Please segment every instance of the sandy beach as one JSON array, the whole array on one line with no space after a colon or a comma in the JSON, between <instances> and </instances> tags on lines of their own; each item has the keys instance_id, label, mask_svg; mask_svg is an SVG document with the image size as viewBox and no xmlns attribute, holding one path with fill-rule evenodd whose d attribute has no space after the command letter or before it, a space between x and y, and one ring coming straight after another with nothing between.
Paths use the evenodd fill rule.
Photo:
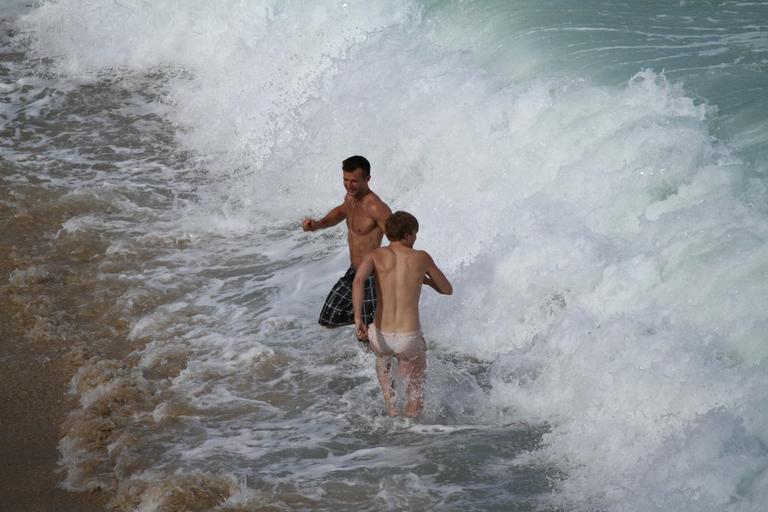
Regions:
<instances>
[{"instance_id":1,"label":"sandy beach","mask_svg":"<svg viewBox=\"0 0 768 512\"><path fill-rule=\"evenodd\" d=\"M69 381L88 351L89 319L78 315L79 297L88 290L84 282L92 259L63 246L54 235L69 212L50 206L55 204L50 196L30 189L27 197L8 197L3 191L0 200L0 281L0 407L0 460L0 510L18 512L33 511L82 512L106 510L108 497L100 491L77 493L64 490L59 485L64 476L58 465L59 454L57 446L61 435L61 425L74 404L74 398L67 394Z\"/></svg>"},{"instance_id":2,"label":"sandy beach","mask_svg":"<svg viewBox=\"0 0 768 512\"><path fill-rule=\"evenodd\" d=\"M68 401L65 395L69 374L65 364L54 361L59 354L57 350L29 351L8 340L7 334L9 330L4 326L2 331L3 341L3 362L0 377L0 413L2 420L0 427L3 443L0 452L3 462L0 468L0 502L4 511L72 511L83 512L105 510L107 498L99 492L87 493L77 493L69 492L58 487L62 475L57 470L59 426L68 411Z\"/></svg>"}]
</instances>

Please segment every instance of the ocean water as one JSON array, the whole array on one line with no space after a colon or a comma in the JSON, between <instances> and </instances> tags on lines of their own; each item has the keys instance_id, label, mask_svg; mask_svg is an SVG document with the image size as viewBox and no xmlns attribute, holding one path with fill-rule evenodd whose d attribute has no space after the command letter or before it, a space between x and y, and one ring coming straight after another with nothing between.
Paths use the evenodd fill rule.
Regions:
<instances>
[{"instance_id":1,"label":"ocean water","mask_svg":"<svg viewBox=\"0 0 768 512\"><path fill-rule=\"evenodd\" d=\"M768 52L768 2L727 1L623 2L595 1L232 1L57 0L1 3L0 94L1 213L31 216L30 232L52 214L63 218L45 235L69 261L90 293L74 298L87 341L70 389L78 404L66 420L60 448L64 487L76 491L105 488L119 510L276 510L763 511L768 500ZM299 223L305 215L322 215L343 198L339 162L351 154L365 154L373 164L371 186L392 208L409 210L420 219L419 246L428 250L455 285L453 297L424 293L421 316L429 348L426 412L415 422L385 417L371 356L356 345L351 329L323 330L315 322L326 292L348 265L343 228L304 234ZM5 289L22 290L57 271L37 262L18 261Z\"/></svg>"}]
</instances>

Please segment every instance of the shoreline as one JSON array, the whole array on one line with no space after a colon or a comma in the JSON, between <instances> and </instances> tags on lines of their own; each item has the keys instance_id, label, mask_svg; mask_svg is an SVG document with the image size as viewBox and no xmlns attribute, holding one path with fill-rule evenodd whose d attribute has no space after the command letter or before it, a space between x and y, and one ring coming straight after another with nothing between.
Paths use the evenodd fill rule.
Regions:
<instances>
[{"instance_id":1,"label":"shoreline","mask_svg":"<svg viewBox=\"0 0 768 512\"><path fill-rule=\"evenodd\" d=\"M91 512L106 510L109 497L101 491L86 493L72 492L61 488L60 483L63 479L63 473L58 464L58 443L61 436L60 426L75 401L65 395L70 376L65 363L55 361L60 355L57 350L29 351L8 356L8 338L1 346L4 354L0 375L0 415L3 419L0 433L4 440L0 455L4 462L0 468L0 502L10 510L24 511Z\"/></svg>"},{"instance_id":2,"label":"shoreline","mask_svg":"<svg viewBox=\"0 0 768 512\"><path fill-rule=\"evenodd\" d=\"M92 251L80 249L56 235L62 223L79 209L58 201L60 193L29 187L21 193L0 189L0 306L0 410L0 457L4 462L0 467L0 501L7 510L22 511L92 512L108 510L109 494L104 491L81 492L67 491L60 486L66 474L59 464L58 442L63 435L62 426L69 412L77 406L76 398L67 393L73 375L94 351L93 335L98 314L88 318L79 313L90 308L88 289L93 287L97 259Z\"/></svg>"}]
</instances>

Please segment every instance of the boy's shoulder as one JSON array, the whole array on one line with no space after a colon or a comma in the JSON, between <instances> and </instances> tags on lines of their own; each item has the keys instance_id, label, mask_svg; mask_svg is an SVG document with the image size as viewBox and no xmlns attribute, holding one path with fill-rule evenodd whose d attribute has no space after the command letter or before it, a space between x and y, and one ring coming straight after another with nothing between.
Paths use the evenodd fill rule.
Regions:
<instances>
[{"instance_id":1,"label":"boy's shoulder","mask_svg":"<svg viewBox=\"0 0 768 512\"><path fill-rule=\"evenodd\" d=\"M368 253L367 257L371 258L374 262L374 264L378 261L382 261L382 259L386 260L391 252L388 246L382 246L372 250Z\"/></svg>"},{"instance_id":2,"label":"boy's shoulder","mask_svg":"<svg viewBox=\"0 0 768 512\"><path fill-rule=\"evenodd\" d=\"M380 247L373 249L369 254L374 257L379 255L386 254L390 251L389 246L380 246Z\"/></svg>"},{"instance_id":3,"label":"boy's shoulder","mask_svg":"<svg viewBox=\"0 0 768 512\"><path fill-rule=\"evenodd\" d=\"M414 253L418 254L420 258L431 258L430 254L425 250L418 249L420 250L414 250Z\"/></svg>"},{"instance_id":4,"label":"boy's shoulder","mask_svg":"<svg viewBox=\"0 0 768 512\"><path fill-rule=\"evenodd\" d=\"M419 266L429 267L432 259L428 252L424 250L413 250L413 256L418 262Z\"/></svg>"},{"instance_id":5,"label":"boy's shoulder","mask_svg":"<svg viewBox=\"0 0 768 512\"><path fill-rule=\"evenodd\" d=\"M374 260L383 257L385 258L390 257L394 254L392 250L389 246L381 246L371 251L369 254ZM407 251L409 258L414 257L420 260L428 261L432 258L425 250L415 249L410 248Z\"/></svg>"}]
</instances>

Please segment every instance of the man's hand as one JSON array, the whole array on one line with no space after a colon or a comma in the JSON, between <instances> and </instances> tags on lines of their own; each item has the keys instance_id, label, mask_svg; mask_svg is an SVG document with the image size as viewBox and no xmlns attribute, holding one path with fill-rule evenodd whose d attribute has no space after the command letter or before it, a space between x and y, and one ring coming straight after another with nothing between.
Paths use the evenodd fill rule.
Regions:
<instances>
[{"instance_id":1,"label":"man's hand","mask_svg":"<svg viewBox=\"0 0 768 512\"><path fill-rule=\"evenodd\" d=\"M333 209L324 217L319 220L311 219L313 218L305 218L302 223L302 229L305 231L312 231L324 229L337 225L346 218L346 211L343 203Z\"/></svg>"},{"instance_id":2,"label":"man's hand","mask_svg":"<svg viewBox=\"0 0 768 512\"><path fill-rule=\"evenodd\" d=\"M355 324L356 328L356 334L358 339L362 341L364 340L368 340L368 330L362 320L358 320Z\"/></svg>"}]
</instances>

